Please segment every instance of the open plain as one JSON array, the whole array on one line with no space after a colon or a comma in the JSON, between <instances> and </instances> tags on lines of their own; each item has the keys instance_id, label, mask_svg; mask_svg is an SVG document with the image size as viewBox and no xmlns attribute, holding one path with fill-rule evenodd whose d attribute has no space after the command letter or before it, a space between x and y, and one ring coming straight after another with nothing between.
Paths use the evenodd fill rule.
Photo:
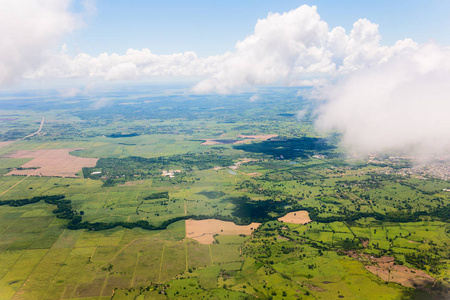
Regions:
<instances>
[{"instance_id":1,"label":"open plain","mask_svg":"<svg viewBox=\"0 0 450 300\"><path fill-rule=\"evenodd\" d=\"M215 241L214 238L215 235L251 235L252 231L262 224L258 223L252 223L246 226L240 226L230 222L223 221L211 219L207 219L205 220L186 220L186 237L193 239L203 244L211 244Z\"/></svg>"},{"instance_id":2,"label":"open plain","mask_svg":"<svg viewBox=\"0 0 450 300\"><path fill-rule=\"evenodd\" d=\"M305 224L311 222L311 220L307 211L294 211L296 212L291 212L280 218L277 219L281 222L283 222L297 224Z\"/></svg>"},{"instance_id":3,"label":"open plain","mask_svg":"<svg viewBox=\"0 0 450 300\"><path fill-rule=\"evenodd\" d=\"M38 176L72 177L76 177L76 173L81 171L83 167L95 167L96 163L98 159L92 158L83 158L70 155L69 152L82 149L74 148L70 149L56 149L34 150L19 150L5 157L14 158L31 158L33 159L17 168L6 175Z\"/></svg>"},{"instance_id":4,"label":"open plain","mask_svg":"<svg viewBox=\"0 0 450 300\"><path fill-rule=\"evenodd\" d=\"M162 103L159 97L151 94L133 105L124 93L114 101L131 103L96 110L72 101L62 100L67 109L64 114L53 110L53 102L14 102L37 114L14 118L12 125L26 128L23 137L37 131L44 114L46 120L39 133L21 140L18 132L5 133L6 137L14 136L17 141L0 149L0 295L5 299L179 299L335 299L339 296L349 299L445 299L447 295L449 229L447 211L450 200L448 181L433 177L421 178L407 175L408 159L372 161L345 157L336 142L315 134L307 118L302 123L294 122L296 114L290 113L311 104L297 101L295 89L277 90L277 95L257 103L244 102L239 96L229 96L226 101L207 98L184 99L180 96L166 97ZM215 107L229 106L228 114L217 113ZM200 145L209 138L221 142L209 145ZM271 112L262 119L260 109ZM2 110L3 118L9 116L8 110Z\"/></svg>"}]
</instances>

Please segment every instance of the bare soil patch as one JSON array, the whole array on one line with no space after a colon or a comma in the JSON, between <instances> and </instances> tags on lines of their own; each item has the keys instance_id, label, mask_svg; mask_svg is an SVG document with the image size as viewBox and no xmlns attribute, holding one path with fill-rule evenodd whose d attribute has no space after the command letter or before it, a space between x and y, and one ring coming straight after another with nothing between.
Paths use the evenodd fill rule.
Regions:
<instances>
[{"instance_id":1,"label":"bare soil patch","mask_svg":"<svg viewBox=\"0 0 450 300\"><path fill-rule=\"evenodd\" d=\"M245 175L253 177L257 176L261 176L263 174L256 172L252 172L254 173L244 173Z\"/></svg>"},{"instance_id":2,"label":"bare soil patch","mask_svg":"<svg viewBox=\"0 0 450 300\"><path fill-rule=\"evenodd\" d=\"M360 241L363 247L366 248L367 248L369 244L369 240L367 239L368 240L363 239L360 239Z\"/></svg>"},{"instance_id":3,"label":"bare soil patch","mask_svg":"<svg viewBox=\"0 0 450 300\"><path fill-rule=\"evenodd\" d=\"M269 134L267 135L238 135L238 137L246 139L251 139L255 140L264 141L273 138L278 137L278 135L274 134Z\"/></svg>"},{"instance_id":4,"label":"bare soil patch","mask_svg":"<svg viewBox=\"0 0 450 300\"><path fill-rule=\"evenodd\" d=\"M435 279L422 270L413 269L402 265L395 265L395 257L384 256L379 258L364 254L358 253L355 251L347 251L346 254L361 261L362 260L366 263L371 264L364 266L367 270L388 282L394 282L402 285L406 287L417 288L424 289L427 285L431 285L434 283Z\"/></svg>"},{"instance_id":5,"label":"bare soil patch","mask_svg":"<svg viewBox=\"0 0 450 300\"><path fill-rule=\"evenodd\" d=\"M70 151L79 150L82 148L71 148L69 149L57 149L35 150L23 150L17 151L8 156L11 158L33 158L32 160L21 166L22 170L18 169L11 171L6 175L42 176L65 177L77 177L75 172L79 172L83 167L95 167L98 160L97 158L85 158L73 156L69 154Z\"/></svg>"},{"instance_id":6,"label":"bare soil patch","mask_svg":"<svg viewBox=\"0 0 450 300\"><path fill-rule=\"evenodd\" d=\"M379 264L387 264L389 265L394 263L395 259L394 257L385 256L379 257L381 258L373 257L369 258L374 262L378 263Z\"/></svg>"},{"instance_id":7,"label":"bare soil patch","mask_svg":"<svg viewBox=\"0 0 450 300\"><path fill-rule=\"evenodd\" d=\"M0 148L4 147L14 142L15 141L3 141L5 142L0 142Z\"/></svg>"},{"instance_id":8,"label":"bare soil patch","mask_svg":"<svg viewBox=\"0 0 450 300\"><path fill-rule=\"evenodd\" d=\"M214 145L223 144L217 140L213 139L205 139L205 142L201 143L201 145Z\"/></svg>"},{"instance_id":9,"label":"bare soil patch","mask_svg":"<svg viewBox=\"0 0 450 300\"><path fill-rule=\"evenodd\" d=\"M186 237L196 240L202 244L211 244L215 241L213 236L217 234L222 235L236 235L243 234L247 235L251 234L254 229L261 225L260 223L251 223L250 225L244 226L237 225L232 222L230 222L212 219L202 220L192 220L190 219L185 221L186 231Z\"/></svg>"},{"instance_id":10,"label":"bare soil patch","mask_svg":"<svg viewBox=\"0 0 450 300\"><path fill-rule=\"evenodd\" d=\"M407 287L416 288L424 288L428 285L432 285L435 279L423 271L409 268L405 266L395 265L393 264L389 266L366 266L367 271L368 270L382 279L389 282L395 282Z\"/></svg>"},{"instance_id":11,"label":"bare soil patch","mask_svg":"<svg viewBox=\"0 0 450 300\"><path fill-rule=\"evenodd\" d=\"M285 215L285 216L278 219L281 222L299 224L305 224L311 222L311 220L307 211L294 211L296 212L291 212Z\"/></svg>"},{"instance_id":12,"label":"bare soil patch","mask_svg":"<svg viewBox=\"0 0 450 300\"><path fill-rule=\"evenodd\" d=\"M224 139L205 139L205 143L204 141L201 145L211 145L228 144L241 144L245 142L245 140Z\"/></svg>"},{"instance_id":13,"label":"bare soil patch","mask_svg":"<svg viewBox=\"0 0 450 300\"><path fill-rule=\"evenodd\" d=\"M222 139L205 139L205 142L201 143L201 145L210 145L229 144L243 144L248 143L254 141L265 141L272 138L277 137L279 136L275 134L269 134L267 135L237 135L238 138L242 138L242 140Z\"/></svg>"},{"instance_id":14,"label":"bare soil patch","mask_svg":"<svg viewBox=\"0 0 450 300\"><path fill-rule=\"evenodd\" d=\"M305 284L310 290L315 291L321 292L325 292L328 291L317 286L310 284Z\"/></svg>"}]
</instances>

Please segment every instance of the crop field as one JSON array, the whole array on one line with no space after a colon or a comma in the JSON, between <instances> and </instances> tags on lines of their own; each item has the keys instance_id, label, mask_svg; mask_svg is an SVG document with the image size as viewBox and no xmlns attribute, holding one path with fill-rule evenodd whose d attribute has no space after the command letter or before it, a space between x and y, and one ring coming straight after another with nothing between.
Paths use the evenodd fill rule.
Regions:
<instances>
[{"instance_id":1,"label":"crop field","mask_svg":"<svg viewBox=\"0 0 450 300\"><path fill-rule=\"evenodd\" d=\"M291 212L280 218L278 218L278 221L283 222L297 224L305 224L310 222L311 220L309 217L309 213L306 211L294 211L296 212Z\"/></svg>"},{"instance_id":2,"label":"crop field","mask_svg":"<svg viewBox=\"0 0 450 300\"><path fill-rule=\"evenodd\" d=\"M33 150L29 151L23 150L15 152L10 155L10 158L34 158L7 174L8 175L44 176L53 177L75 177L77 172L81 171L82 167L94 167L96 164L98 159L77 157L69 155L69 151L79 150L77 149L51 149L47 150Z\"/></svg>"},{"instance_id":3,"label":"crop field","mask_svg":"<svg viewBox=\"0 0 450 300\"><path fill-rule=\"evenodd\" d=\"M252 231L261 225L260 223L252 223L246 226L241 226L233 224L235 223L211 219L207 219L205 220L186 220L186 237L193 239L203 244L211 244L215 241L214 239L214 235L251 235Z\"/></svg>"},{"instance_id":4,"label":"crop field","mask_svg":"<svg viewBox=\"0 0 450 300\"><path fill-rule=\"evenodd\" d=\"M61 99L44 102L19 100L0 106L1 137L0 148L0 299L252 299L446 299L450 284L450 227L449 222L450 182L439 178L420 175L404 175L411 163L406 159L394 162L385 157L376 164L363 157L349 157L339 145L339 137L333 134L320 134L314 131L311 116L297 122L296 111L313 108L311 103L298 97L294 89L261 89L261 101L250 103L248 94L214 97L142 92L110 93L111 106L99 109L92 108L93 99ZM45 115L42 132L26 139L21 138L36 131Z\"/></svg>"}]
</instances>

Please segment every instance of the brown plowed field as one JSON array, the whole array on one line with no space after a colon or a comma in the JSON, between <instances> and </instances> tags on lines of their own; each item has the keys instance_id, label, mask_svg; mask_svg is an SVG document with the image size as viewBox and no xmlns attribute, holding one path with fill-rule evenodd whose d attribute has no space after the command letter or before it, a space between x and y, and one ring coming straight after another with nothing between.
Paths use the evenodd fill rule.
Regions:
<instances>
[{"instance_id":1,"label":"brown plowed field","mask_svg":"<svg viewBox=\"0 0 450 300\"><path fill-rule=\"evenodd\" d=\"M423 288L434 283L434 278L424 272L420 270L415 269L411 269L407 267L399 265L393 265L393 263L389 267L385 266L366 266L367 270L376 275L382 279L389 282L395 282L407 287L416 288Z\"/></svg>"},{"instance_id":2,"label":"brown plowed field","mask_svg":"<svg viewBox=\"0 0 450 300\"><path fill-rule=\"evenodd\" d=\"M297 224L305 224L311 222L311 220L307 211L294 211L296 212L291 212L285 215L285 216L278 219L281 223L282 222Z\"/></svg>"},{"instance_id":3,"label":"brown plowed field","mask_svg":"<svg viewBox=\"0 0 450 300\"><path fill-rule=\"evenodd\" d=\"M79 172L83 167L94 167L97 162L98 158L84 158L73 156L68 153L71 151L80 150L76 148L70 149L57 149L35 150L23 150L17 151L8 156L11 158L34 158L20 167L23 168L36 168L38 169L13 170L6 175L54 176L57 177L77 177L75 172Z\"/></svg>"},{"instance_id":4,"label":"brown plowed field","mask_svg":"<svg viewBox=\"0 0 450 300\"><path fill-rule=\"evenodd\" d=\"M261 141L265 141L272 138L278 137L278 135L274 134L268 134L266 135L238 135L238 137L249 139L251 139Z\"/></svg>"},{"instance_id":5,"label":"brown plowed field","mask_svg":"<svg viewBox=\"0 0 450 300\"><path fill-rule=\"evenodd\" d=\"M388 282L395 282L407 287L416 288L424 288L433 284L435 279L422 270L419 270L400 265L395 264L395 258L393 257L385 256L377 258L367 254L359 253L355 251L344 252L351 257L371 264L364 266L367 270Z\"/></svg>"},{"instance_id":6,"label":"brown plowed field","mask_svg":"<svg viewBox=\"0 0 450 300\"><path fill-rule=\"evenodd\" d=\"M244 140L238 140L232 141L234 140L214 139L205 139L205 142L201 143L201 145L208 145L229 144L243 144L255 141L265 141L272 138L277 137L279 136L275 134L269 134L267 135L239 135L236 137L240 138L244 138ZM228 142L223 142L226 141Z\"/></svg>"},{"instance_id":7,"label":"brown plowed field","mask_svg":"<svg viewBox=\"0 0 450 300\"><path fill-rule=\"evenodd\" d=\"M211 244L215 241L213 236L216 234L223 235L236 235L243 234L247 235L251 234L253 230L257 228L261 223L252 223L246 226L240 226L230 222L212 219L202 220L192 220L190 219L185 221L186 229L186 237L194 239L203 244Z\"/></svg>"},{"instance_id":8,"label":"brown plowed field","mask_svg":"<svg viewBox=\"0 0 450 300\"><path fill-rule=\"evenodd\" d=\"M14 142L15 141L6 141L4 142L0 142L0 148L1 148L10 144Z\"/></svg>"}]
</instances>

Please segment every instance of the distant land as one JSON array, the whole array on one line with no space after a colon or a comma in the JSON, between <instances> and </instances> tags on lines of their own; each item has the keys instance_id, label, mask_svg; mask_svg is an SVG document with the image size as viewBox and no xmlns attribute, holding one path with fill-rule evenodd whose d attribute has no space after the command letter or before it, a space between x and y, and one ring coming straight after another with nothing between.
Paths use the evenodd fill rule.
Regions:
<instances>
[{"instance_id":1,"label":"distant land","mask_svg":"<svg viewBox=\"0 0 450 300\"><path fill-rule=\"evenodd\" d=\"M313 110L316 104L311 100L298 98L298 88L260 88L261 100L249 102L250 94L202 96L185 93L155 93L156 86L101 94L112 99L109 106L97 109L87 104L98 98L95 94L85 99L54 97L51 91L37 100L18 95L14 102L0 100L0 294L2 299L367 299L444 299L449 297L450 192L449 165L445 160L416 164L411 156L391 154L353 155L342 148L339 135L333 132L325 134L315 131L314 114L305 114L299 122L295 117L298 111Z\"/></svg>"}]
</instances>

